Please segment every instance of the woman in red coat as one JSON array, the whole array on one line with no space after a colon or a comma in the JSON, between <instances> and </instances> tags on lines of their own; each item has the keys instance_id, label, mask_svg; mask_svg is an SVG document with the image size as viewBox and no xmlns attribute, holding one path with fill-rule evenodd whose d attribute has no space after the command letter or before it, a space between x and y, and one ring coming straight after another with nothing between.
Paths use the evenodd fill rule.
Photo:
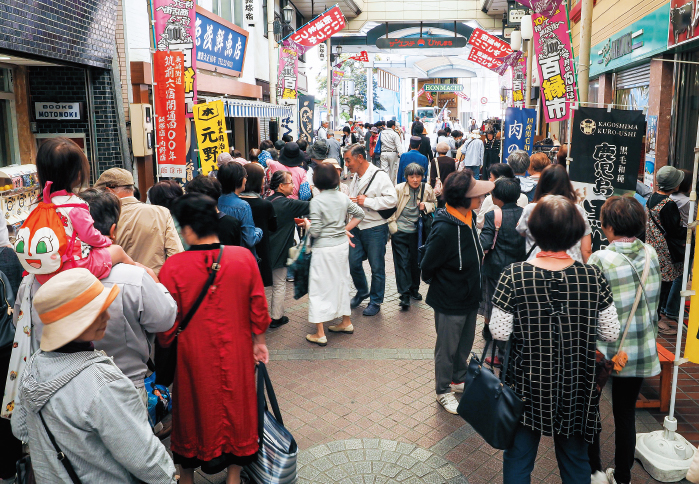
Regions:
<instances>
[{"instance_id":1,"label":"woman in red coat","mask_svg":"<svg viewBox=\"0 0 699 484\"><path fill-rule=\"evenodd\" d=\"M227 484L239 484L241 467L254 461L258 447L256 394L254 377L256 361L268 362L268 354L264 334L270 322L262 279L255 259L248 249L227 245L223 250L220 269L207 295L189 324L178 336L178 351L173 393L173 420L171 447L175 463L182 465L180 484L193 484L194 469L201 466L204 473L214 474L228 468ZM215 201L205 195L193 193L183 196L174 203L171 209L181 228L181 232L190 249L167 259L158 277L178 303L178 316L172 330L157 335L161 345L169 345L174 341L181 319L186 315L203 288L221 247L217 234L218 220Z\"/></svg>"}]
</instances>

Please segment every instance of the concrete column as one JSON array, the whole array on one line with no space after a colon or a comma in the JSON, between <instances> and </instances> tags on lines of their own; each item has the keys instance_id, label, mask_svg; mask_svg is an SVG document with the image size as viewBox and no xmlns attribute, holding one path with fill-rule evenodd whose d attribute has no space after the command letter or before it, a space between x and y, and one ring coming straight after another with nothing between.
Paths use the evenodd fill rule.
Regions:
<instances>
[{"instance_id":1,"label":"concrete column","mask_svg":"<svg viewBox=\"0 0 699 484\"><path fill-rule=\"evenodd\" d=\"M596 100L588 100L591 102L595 101L598 103L609 104L613 102L614 94L612 82L613 74L611 73L606 73L599 76L598 96Z\"/></svg>"},{"instance_id":2,"label":"concrete column","mask_svg":"<svg viewBox=\"0 0 699 484\"><path fill-rule=\"evenodd\" d=\"M413 107L413 112L414 116L416 116L418 107L418 98L417 93L419 92L418 83L418 79L416 78L414 79L413 102L414 106Z\"/></svg>"},{"instance_id":3,"label":"concrete column","mask_svg":"<svg viewBox=\"0 0 699 484\"><path fill-rule=\"evenodd\" d=\"M673 64L669 62L663 62L659 60L652 60L651 65L649 99L649 105L647 115L654 115L658 116L658 124L656 145L655 166L655 174L662 167L669 164L669 148L671 124L671 117L673 90L668 87L673 85Z\"/></svg>"},{"instance_id":4,"label":"concrete column","mask_svg":"<svg viewBox=\"0 0 699 484\"><path fill-rule=\"evenodd\" d=\"M267 5L268 31L268 43L269 65L270 100L271 104L277 104L277 61L276 42L274 36L275 0L268 0Z\"/></svg>"},{"instance_id":5,"label":"concrete column","mask_svg":"<svg viewBox=\"0 0 699 484\"><path fill-rule=\"evenodd\" d=\"M578 81L579 102L584 103L588 101L589 72L590 62L591 34L592 28L593 0L581 0L581 18L579 58L577 75Z\"/></svg>"},{"instance_id":6,"label":"concrete column","mask_svg":"<svg viewBox=\"0 0 699 484\"><path fill-rule=\"evenodd\" d=\"M366 68L367 90L367 100L368 122L373 123L373 68Z\"/></svg>"}]
</instances>

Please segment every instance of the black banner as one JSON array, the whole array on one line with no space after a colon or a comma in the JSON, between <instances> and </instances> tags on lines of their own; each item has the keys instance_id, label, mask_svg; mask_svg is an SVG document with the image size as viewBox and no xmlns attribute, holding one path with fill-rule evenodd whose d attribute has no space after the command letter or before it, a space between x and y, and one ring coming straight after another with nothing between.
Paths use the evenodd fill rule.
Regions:
<instances>
[{"instance_id":1,"label":"black banner","mask_svg":"<svg viewBox=\"0 0 699 484\"><path fill-rule=\"evenodd\" d=\"M572 181L591 184L594 196L607 198L613 195L615 190L635 190L642 153L642 141L645 131L645 118L642 111L622 110L608 110L604 108L582 107L575 111L572 126L570 177Z\"/></svg>"},{"instance_id":2,"label":"black banner","mask_svg":"<svg viewBox=\"0 0 699 484\"><path fill-rule=\"evenodd\" d=\"M314 96L304 95L299 95L299 109L298 113L299 119L299 139L305 139L309 144L313 142L313 129L314 107L315 100Z\"/></svg>"}]
</instances>

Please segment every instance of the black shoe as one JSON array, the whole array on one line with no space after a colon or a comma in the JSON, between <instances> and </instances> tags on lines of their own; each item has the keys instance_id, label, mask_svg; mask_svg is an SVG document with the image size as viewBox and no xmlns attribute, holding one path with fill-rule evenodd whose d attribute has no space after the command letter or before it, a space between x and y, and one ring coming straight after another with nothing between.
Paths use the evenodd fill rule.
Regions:
<instances>
[{"instance_id":1,"label":"black shoe","mask_svg":"<svg viewBox=\"0 0 699 484\"><path fill-rule=\"evenodd\" d=\"M352 298L350 306L352 310L353 309L357 308L363 301L364 300L370 296L368 295L361 295L357 294Z\"/></svg>"},{"instance_id":2,"label":"black shoe","mask_svg":"<svg viewBox=\"0 0 699 484\"><path fill-rule=\"evenodd\" d=\"M421 301L423 298L421 294L416 290L415 291L411 291L410 296L413 299L417 301Z\"/></svg>"},{"instance_id":3,"label":"black shoe","mask_svg":"<svg viewBox=\"0 0 699 484\"><path fill-rule=\"evenodd\" d=\"M272 320L269 326L271 328L277 328L288 323L289 322L289 318L285 316L281 318Z\"/></svg>"},{"instance_id":4,"label":"black shoe","mask_svg":"<svg viewBox=\"0 0 699 484\"><path fill-rule=\"evenodd\" d=\"M409 310L410 308L410 295L406 294L400 296L400 304L401 310Z\"/></svg>"},{"instance_id":5,"label":"black shoe","mask_svg":"<svg viewBox=\"0 0 699 484\"><path fill-rule=\"evenodd\" d=\"M362 314L365 316L374 316L380 312L380 305L374 303L370 303L365 309Z\"/></svg>"}]
</instances>

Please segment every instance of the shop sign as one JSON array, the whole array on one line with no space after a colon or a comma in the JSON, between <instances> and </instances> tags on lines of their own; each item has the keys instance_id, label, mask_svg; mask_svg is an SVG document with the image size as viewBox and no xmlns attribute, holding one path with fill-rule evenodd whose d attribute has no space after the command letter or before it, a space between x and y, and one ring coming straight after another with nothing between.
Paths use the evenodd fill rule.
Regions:
<instances>
[{"instance_id":1,"label":"shop sign","mask_svg":"<svg viewBox=\"0 0 699 484\"><path fill-rule=\"evenodd\" d=\"M503 155L506 159L513 151L520 150L524 150L531 155L536 122L536 109L529 109L508 107L505 116L505 127L503 151Z\"/></svg>"},{"instance_id":2,"label":"shop sign","mask_svg":"<svg viewBox=\"0 0 699 484\"><path fill-rule=\"evenodd\" d=\"M327 60L327 56L326 58L327 52L327 44L323 43L319 43L321 44L318 44L318 55L319 61L324 64Z\"/></svg>"},{"instance_id":3,"label":"shop sign","mask_svg":"<svg viewBox=\"0 0 699 484\"><path fill-rule=\"evenodd\" d=\"M368 53L367 51L361 51L360 53L353 56L349 57L349 60L354 60L365 63L369 62Z\"/></svg>"},{"instance_id":4,"label":"shop sign","mask_svg":"<svg viewBox=\"0 0 699 484\"><path fill-rule=\"evenodd\" d=\"M379 37L376 42L376 46L381 49L419 49L442 48L462 48L466 46L468 41L463 37L427 37L405 38L393 38Z\"/></svg>"},{"instance_id":5,"label":"shop sign","mask_svg":"<svg viewBox=\"0 0 699 484\"><path fill-rule=\"evenodd\" d=\"M423 87L424 91L433 92L459 92L464 90L464 86L460 84L424 84Z\"/></svg>"},{"instance_id":6,"label":"shop sign","mask_svg":"<svg viewBox=\"0 0 699 484\"><path fill-rule=\"evenodd\" d=\"M153 56L155 80L154 91L156 122L156 137L158 170L160 177L185 178L186 174L185 96L184 85L184 56L182 52L174 52L156 51Z\"/></svg>"},{"instance_id":7,"label":"shop sign","mask_svg":"<svg viewBox=\"0 0 699 484\"><path fill-rule=\"evenodd\" d=\"M515 0L520 4L532 10L536 13L541 14L546 17L552 17L563 0Z\"/></svg>"},{"instance_id":8,"label":"shop sign","mask_svg":"<svg viewBox=\"0 0 699 484\"><path fill-rule=\"evenodd\" d=\"M315 97L308 95L299 95L299 111L298 115L299 119L299 139L305 139L310 144L313 140L313 123L314 117Z\"/></svg>"},{"instance_id":9,"label":"shop sign","mask_svg":"<svg viewBox=\"0 0 699 484\"><path fill-rule=\"evenodd\" d=\"M691 303L688 322L688 328L684 353L684 357L694 363L699 363L699 305ZM699 270L699 244L695 244L693 270L693 274L697 274ZM699 294L699 278L692 276L691 290Z\"/></svg>"},{"instance_id":10,"label":"shop sign","mask_svg":"<svg viewBox=\"0 0 699 484\"><path fill-rule=\"evenodd\" d=\"M489 69L494 71L502 65L502 60L492 56L492 55L475 47L471 47L468 57L468 61L469 60Z\"/></svg>"},{"instance_id":11,"label":"shop sign","mask_svg":"<svg viewBox=\"0 0 699 484\"><path fill-rule=\"evenodd\" d=\"M278 99L296 99L297 95L298 61L298 54L294 49L286 47L280 47L279 52L277 92Z\"/></svg>"},{"instance_id":12,"label":"shop sign","mask_svg":"<svg viewBox=\"0 0 699 484\"><path fill-rule=\"evenodd\" d=\"M508 18L507 27L513 27L521 25L522 16L526 15L527 10L521 4L517 4L514 0L508 0Z\"/></svg>"},{"instance_id":13,"label":"shop sign","mask_svg":"<svg viewBox=\"0 0 699 484\"><path fill-rule=\"evenodd\" d=\"M541 83L542 97L545 119L547 123L566 120L570 117L573 103L577 101L577 92L576 81L570 37L568 31L568 15L566 6L563 4L550 18L538 13L533 15L534 31L533 40L536 52L539 77Z\"/></svg>"},{"instance_id":14,"label":"shop sign","mask_svg":"<svg viewBox=\"0 0 699 484\"><path fill-rule=\"evenodd\" d=\"M336 5L304 25L295 32L290 35L290 39L296 43L306 47L312 47L324 41L340 31L346 26L345 18L339 7Z\"/></svg>"},{"instance_id":15,"label":"shop sign","mask_svg":"<svg viewBox=\"0 0 699 484\"><path fill-rule=\"evenodd\" d=\"M156 42L158 51L181 51L184 55L184 72L186 117L193 117L193 107L196 102L197 93L196 88L196 65L194 40L195 32L195 2L191 0L153 0Z\"/></svg>"},{"instance_id":16,"label":"shop sign","mask_svg":"<svg viewBox=\"0 0 699 484\"><path fill-rule=\"evenodd\" d=\"M229 149L224 112L224 105L222 100L218 100L203 104L199 104L195 106L194 118L196 130L199 156L201 167L201 173L207 175L212 171L218 169L217 164L217 158L220 153L228 153Z\"/></svg>"},{"instance_id":17,"label":"shop sign","mask_svg":"<svg viewBox=\"0 0 699 484\"><path fill-rule=\"evenodd\" d=\"M247 46L248 32L200 7L197 7L196 20L196 57L198 65L202 68L238 77L242 74Z\"/></svg>"},{"instance_id":18,"label":"shop sign","mask_svg":"<svg viewBox=\"0 0 699 484\"><path fill-rule=\"evenodd\" d=\"M637 176L641 161L643 137L645 133L645 118L641 110L623 110L582 107L575 111L572 126L572 136L570 152L571 161L569 174L577 189L592 229L592 239L593 251L604 248L607 242L600 225L599 216L601 207L610 196L635 192Z\"/></svg>"},{"instance_id":19,"label":"shop sign","mask_svg":"<svg viewBox=\"0 0 699 484\"><path fill-rule=\"evenodd\" d=\"M669 15L668 48L690 41L699 37L699 30L697 27L697 14L693 11L698 8L695 5L697 0L671 0L669 4Z\"/></svg>"},{"instance_id":20,"label":"shop sign","mask_svg":"<svg viewBox=\"0 0 699 484\"><path fill-rule=\"evenodd\" d=\"M504 57L512 53L512 49L507 42L496 37L479 28L475 28L467 41L471 45L495 58Z\"/></svg>"},{"instance_id":21,"label":"shop sign","mask_svg":"<svg viewBox=\"0 0 699 484\"><path fill-rule=\"evenodd\" d=\"M255 0L245 0L245 5L244 7L246 24L250 27L254 27L255 9Z\"/></svg>"},{"instance_id":22,"label":"shop sign","mask_svg":"<svg viewBox=\"0 0 699 484\"><path fill-rule=\"evenodd\" d=\"M82 103L78 102L70 103L46 102L35 102L35 118L37 121L48 120L81 120L81 113Z\"/></svg>"},{"instance_id":23,"label":"shop sign","mask_svg":"<svg viewBox=\"0 0 699 484\"><path fill-rule=\"evenodd\" d=\"M526 57L522 56L512 70L512 99L513 107L523 108L525 105L524 99L526 75Z\"/></svg>"},{"instance_id":24,"label":"shop sign","mask_svg":"<svg viewBox=\"0 0 699 484\"><path fill-rule=\"evenodd\" d=\"M289 135L295 140L297 140L299 135L298 112L298 99L281 99L280 104L288 106L291 108L289 113L287 116L280 118L280 136Z\"/></svg>"}]
</instances>

